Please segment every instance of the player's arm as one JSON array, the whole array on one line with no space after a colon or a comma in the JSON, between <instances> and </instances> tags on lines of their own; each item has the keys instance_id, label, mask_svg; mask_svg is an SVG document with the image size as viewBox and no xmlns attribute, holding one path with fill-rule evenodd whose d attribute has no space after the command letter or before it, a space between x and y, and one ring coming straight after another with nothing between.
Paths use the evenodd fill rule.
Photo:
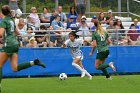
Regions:
<instances>
[{"instance_id":1,"label":"player's arm","mask_svg":"<svg viewBox=\"0 0 140 93\"><path fill-rule=\"evenodd\" d=\"M77 3L76 0L74 0L75 7L76 5L77 7Z\"/></svg>"},{"instance_id":2,"label":"player's arm","mask_svg":"<svg viewBox=\"0 0 140 93\"><path fill-rule=\"evenodd\" d=\"M108 45L112 44L112 40L111 42L110 38L107 38L107 43Z\"/></svg>"},{"instance_id":3,"label":"player's arm","mask_svg":"<svg viewBox=\"0 0 140 93\"><path fill-rule=\"evenodd\" d=\"M5 31L5 28L0 27L0 39L2 37Z\"/></svg>"},{"instance_id":4,"label":"player's arm","mask_svg":"<svg viewBox=\"0 0 140 93\"><path fill-rule=\"evenodd\" d=\"M17 36L21 34L19 32L16 27L15 31L14 31Z\"/></svg>"},{"instance_id":5,"label":"player's arm","mask_svg":"<svg viewBox=\"0 0 140 93\"><path fill-rule=\"evenodd\" d=\"M93 40L92 47L92 49L89 55L90 56L92 56L96 47L97 43L96 44L96 40Z\"/></svg>"},{"instance_id":6,"label":"player's arm","mask_svg":"<svg viewBox=\"0 0 140 93\"><path fill-rule=\"evenodd\" d=\"M65 48L66 46L64 43L62 46L61 44L61 48Z\"/></svg>"},{"instance_id":7,"label":"player's arm","mask_svg":"<svg viewBox=\"0 0 140 93\"><path fill-rule=\"evenodd\" d=\"M87 40L84 40L84 42L90 45L92 45L92 43Z\"/></svg>"}]
</instances>

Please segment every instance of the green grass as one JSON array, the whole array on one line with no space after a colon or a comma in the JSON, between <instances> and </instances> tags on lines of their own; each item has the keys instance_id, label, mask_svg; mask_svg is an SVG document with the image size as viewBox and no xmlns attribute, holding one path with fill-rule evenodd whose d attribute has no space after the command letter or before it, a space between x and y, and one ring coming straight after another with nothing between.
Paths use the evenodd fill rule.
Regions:
<instances>
[{"instance_id":1,"label":"green grass","mask_svg":"<svg viewBox=\"0 0 140 93\"><path fill-rule=\"evenodd\" d=\"M93 76L93 79L89 81L87 77L83 78L77 77L68 77L68 79L64 81L59 80L58 77L37 78L27 78L3 79L2 84L2 93L139 93L140 87L140 75L129 75L125 76L112 76L113 80L106 80L104 76Z\"/></svg>"}]
</instances>

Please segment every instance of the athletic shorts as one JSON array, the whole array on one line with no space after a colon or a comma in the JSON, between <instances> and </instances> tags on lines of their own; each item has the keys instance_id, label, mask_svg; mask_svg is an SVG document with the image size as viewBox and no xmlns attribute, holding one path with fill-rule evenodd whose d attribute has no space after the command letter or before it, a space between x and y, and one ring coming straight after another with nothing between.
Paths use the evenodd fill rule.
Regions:
<instances>
[{"instance_id":1,"label":"athletic shorts","mask_svg":"<svg viewBox=\"0 0 140 93\"><path fill-rule=\"evenodd\" d=\"M11 56L15 53L18 53L19 47L19 45L13 45L15 46L3 47L2 48L1 52L5 52L6 53L10 56Z\"/></svg>"},{"instance_id":2,"label":"athletic shorts","mask_svg":"<svg viewBox=\"0 0 140 93\"><path fill-rule=\"evenodd\" d=\"M105 50L107 51L103 51L98 53L97 52L96 59L102 60L104 60L108 57L109 53L109 50Z\"/></svg>"},{"instance_id":3,"label":"athletic shorts","mask_svg":"<svg viewBox=\"0 0 140 93\"><path fill-rule=\"evenodd\" d=\"M81 4L77 5L76 9L77 7L77 13L80 14L85 14L86 9L85 5Z\"/></svg>"},{"instance_id":4,"label":"athletic shorts","mask_svg":"<svg viewBox=\"0 0 140 93\"><path fill-rule=\"evenodd\" d=\"M83 60L83 56L84 55L80 56L73 57L73 59L78 58L82 61Z\"/></svg>"}]
</instances>

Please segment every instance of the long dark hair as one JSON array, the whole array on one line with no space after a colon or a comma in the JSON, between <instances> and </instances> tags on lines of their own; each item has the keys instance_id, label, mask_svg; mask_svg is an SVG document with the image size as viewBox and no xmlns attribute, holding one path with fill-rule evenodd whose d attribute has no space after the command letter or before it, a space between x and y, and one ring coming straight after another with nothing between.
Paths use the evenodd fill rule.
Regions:
<instances>
[{"instance_id":1,"label":"long dark hair","mask_svg":"<svg viewBox=\"0 0 140 93\"><path fill-rule=\"evenodd\" d=\"M3 5L1 9L1 10L3 14L3 15L7 16L11 16L12 14L11 15L11 10L9 6L7 5Z\"/></svg>"},{"instance_id":2,"label":"long dark hair","mask_svg":"<svg viewBox=\"0 0 140 93\"><path fill-rule=\"evenodd\" d=\"M72 8L74 8L74 15L78 14L77 13L75 9L75 6L71 6L70 9L70 14L72 14Z\"/></svg>"},{"instance_id":3,"label":"long dark hair","mask_svg":"<svg viewBox=\"0 0 140 93\"><path fill-rule=\"evenodd\" d=\"M72 31L68 34L71 35L73 35L76 39L79 38L79 35L75 34L79 31Z\"/></svg>"}]
</instances>

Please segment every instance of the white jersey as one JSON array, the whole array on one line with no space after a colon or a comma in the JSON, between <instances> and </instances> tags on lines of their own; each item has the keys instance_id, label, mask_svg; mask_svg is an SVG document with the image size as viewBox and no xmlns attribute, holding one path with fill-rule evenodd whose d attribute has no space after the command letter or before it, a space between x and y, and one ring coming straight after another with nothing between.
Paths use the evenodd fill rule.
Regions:
<instances>
[{"instance_id":1,"label":"white jersey","mask_svg":"<svg viewBox=\"0 0 140 93\"><path fill-rule=\"evenodd\" d=\"M82 61L83 57L83 54L81 50L80 49L81 45L82 47L83 41L84 40L76 39L75 40L73 43L69 38L68 40L66 40L65 44L70 50L70 52L73 58L80 58Z\"/></svg>"}]
</instances>

